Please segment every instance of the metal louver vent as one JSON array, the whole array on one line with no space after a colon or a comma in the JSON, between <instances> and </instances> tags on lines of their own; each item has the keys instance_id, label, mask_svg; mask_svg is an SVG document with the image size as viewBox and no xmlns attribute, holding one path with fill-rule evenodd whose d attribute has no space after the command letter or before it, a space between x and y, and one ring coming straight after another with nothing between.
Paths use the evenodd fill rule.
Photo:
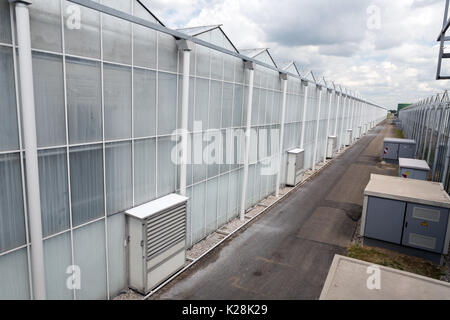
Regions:
<instances>
[{"instance_id":1,"label":"metal louver vent","mask_svg":"<svg viewBox=\"0 0 450 320\"><path fill-rule=\"evenodd\" d=\"M186 233L186 204L184 203L180 205L169 209L151 217L146 220L147 253L147 259L148 261L175 244L185 239Z\"/></svg>"}]
</instances>

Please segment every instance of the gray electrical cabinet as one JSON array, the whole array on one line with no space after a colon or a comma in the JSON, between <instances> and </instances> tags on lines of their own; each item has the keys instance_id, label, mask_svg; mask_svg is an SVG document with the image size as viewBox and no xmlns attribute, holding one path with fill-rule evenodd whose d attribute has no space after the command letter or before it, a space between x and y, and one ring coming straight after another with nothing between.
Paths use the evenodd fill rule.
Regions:
<instances>
[{"instance_id":1,"label":"gray electrical cabinet","mask_svg":"<svg viewBox=\"0 0 450 320\"><path fill-rule=\"evenodd\" d=\"M287 155L286 186L295 186L302 181L304 172L304 150L299 148L291 150L287 151Z\"/></svg>"},{"instance_id":2,"label":"gray electrical cabinet","mask_svg":"<svg viewBox=\"0 0 450 320\"><path fill-rule=\"evenodd\" d=\"M386 161L396 161L400 158L414 158L415 153L416 149L416 144L415 140L406 139L390 138L385 138L383 146L383 152L382 159Z\"/></svg>"},{"instance_id":3,"label":"gray electrical cabinet","mask_svg":"<svg viewBox=\"0 0 450 320\"><path fill-rule=\"evenodd\" d=\"M408 179L427 180L430 169L428 163L424 160L413 159L405 158L399 158L399 177Z\"/></svg>"},{"instance_id":4,"label":"gray electrical cabinet","mask_svg":"<svg viewBox=\"0 0 450 320\"><path fill-rule=\"evenodd\" d=\"M445 191L441 183L431 182L412 179L405 179L398 177L385 176L372 174L364 193L364 203L360 234L365 237L423 250L438 254L448 254L450 235L450 221L449 217L450 197Z\"/></svg>"}]
</instances>

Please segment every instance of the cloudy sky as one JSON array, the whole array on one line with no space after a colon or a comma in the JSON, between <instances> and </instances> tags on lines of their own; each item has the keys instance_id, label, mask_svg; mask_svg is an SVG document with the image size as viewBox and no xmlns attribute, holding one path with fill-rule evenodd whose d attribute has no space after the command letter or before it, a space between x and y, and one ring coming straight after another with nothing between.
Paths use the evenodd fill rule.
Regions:
<instances>
[{"instance_id":1,"label":"cloudy sky","mask_svg":"<svg viewBox=\"0 0 450 320\"><path fill-rule=\"evenodd\" d=\"M450 87L449 81L435 81L438 47L436 39L442 24L445 0L258 0L150 0L152 10L169 28L177 28L216 24L223 24L223 29L238 48L253 48L268 47L277 61L290 61L295 60L302 66L303 72L313 70L316 75L324 76L328 79L354 90L371 100L384 106L391 108L402 102L413 102L442 91Z\"/></svg>"}]
</instances>

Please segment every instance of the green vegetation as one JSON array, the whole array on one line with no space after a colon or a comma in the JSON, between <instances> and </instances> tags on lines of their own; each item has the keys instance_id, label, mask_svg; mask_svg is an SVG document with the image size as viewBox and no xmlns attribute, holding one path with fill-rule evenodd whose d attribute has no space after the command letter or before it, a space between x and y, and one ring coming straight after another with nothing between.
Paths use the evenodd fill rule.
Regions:
<instances>
[{"instance_id":1,"label":"green vegetation","mask_svg":"<svg viewBox=\"0 0 450 320\"><path fill-rule=\"evenodd\" d=\"M396 138L400 138L403 139L405 138L404 134L402 130L398 130L397 128L396 133Z\"/></svg>"},{"instance_id":2,"label":"green vegetation","mask_svg":"<svg viewBox=\"0 0 450 320\"><path fill-rule=\"evenodd\" d=\"M440 279L441 276L445 274L445 269L428 261L418 258L394 252L389 250L358 245L352 245L347 252L348 257L384 266L417 274L436 279Z\"/></svg>"}]
</instances>

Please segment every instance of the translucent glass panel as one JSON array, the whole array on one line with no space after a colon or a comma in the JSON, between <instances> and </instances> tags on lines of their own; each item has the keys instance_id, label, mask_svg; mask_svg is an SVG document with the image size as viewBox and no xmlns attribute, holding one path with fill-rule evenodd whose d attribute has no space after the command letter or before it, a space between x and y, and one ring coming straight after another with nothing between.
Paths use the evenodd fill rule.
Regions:
<instances>
[{"instance_id":1,"label":"translucent glass panel","mask_svg":"<svg viewBox=\"0 0 450 320\"><path fill-rule=\"evenodd\" d=\"M28 270L27 255L26 249L21 249L0 257L0 296L0 300L29 300L30 298Z\"/></svg>"},{"instance_id":2,"label":"translucent glass panel","mask_svg":"<svg viewBox=\"0 0 450 320\"><path fill-rule=\"evenodd\" d=\"M67 87L67 101L69 132L69 141L71 144L78 143L100 141L102 140L102 104L101 81L101 74L100 63L72 58L67 58L66 63Z\"/></svg>"},{"instance_id":3,"label":"translucent glass panel","mask_svg":"<svg viewBox=\"0 0 450 320\"><path fill-rule=\"evenodd\" d=\"M100 13L94 10L89 9L64 0L64 27L65 47L66 53L70 54L95 58L100 58L100 48L101 44L100 29Z\"/></svg>"},{"instance_id":4,"label":"translucent glass panel","mask_svg":"<svg viewBox=\"0 0 450 320\"><path fill-rule=\"evenodd\" d=\"M122 142L120 143L115 143L106 145L106 189L107 211L109 215L129 209L132 205L132 167L131 146L131 142Z\"/></svg>"},{"instance_id":5,"label":"translucent glass panel","mask_svg":"<svg viewBox=\"0 0 450 320\"><path fill-rule=\"evenodd\" d=\"M134 151L135 151L134 158L134 166L135 200L135 204L141 204L153 200L156 196L156 143L155 139L139 140L135 142ZM160 173L164 175L164 172Z\"/></svg>"},{"instance_id":6,"label":"translucent glass panel","mask_svg":"<svg viewBox=\"0 0 450 320\"><path fill-rule=\"evenodd\" d=\"M131 111L131 83L131 68L105 64L104 67L104 85L105 107L105 139L110 140L131 138L131 120L132 116Z\"/></svg>"},{"instance_id":7,"label":"translucent glass panel","mask_svg":"<svg viewBox=\"0 0 450 320\"><path fill-rule=\"evenodd\" d=\"M87 145L89 146L75 147L70 149L70 165L71 185L72 207L72 213L73 225L76 226L89 222L104 215L104 201L103 178L103 158L102 145Z\"/></svg>"},{"instance_id":8,"label":"translucent glass panel","mask_svg":"<svg viewBox=\"0 0 450 320\"><path fill-rule=\"evenodd\" d=\"M0 115L1 113L0 122L0 151L11 150L18 150L19 148L18 129L16 103L15 96L14 73L12 48L4 47L0 46ZM1 16L3 4L0 4L0 18ZM0 22L1 25L4 22Z\"/></svg>"},{"instance_id":9,"label":"translucent glass panel","mask_svg":"<svg viewBox=\"0 0 450 320\"><path fill-rule=\"evenodd\" d=\"M226 83L223 83L223 87L222 106L220 111L221 113L221 128L227 128L232 127L233 123L233 97L234 93L233 88L233 84L228 83L224 82Z\"/></svg>"},{"instance_id":10,"label":"translucent glass panel","mask_svg":"<svg viewBox=\"0 0 450 320\"><path fill-rule=\"evenodd\" d=\"M52 300L69 300L73 299L73 291L67 287L67 280L70 275L66 273L67 269L72 265L71 244L70 239L70 232L65 233L48 239L44 241L44 261L45 265L46 287L47 299Z\"/></svg>"},{"instance_id":11,"label":"translucent glass panel","mask_svg":"<svg viewBox=\"0 0 450 320\"><path fill-rule=\"evenodd\" d=\"M195 243L202 239L205 235L205 206L206 188L205 190L206 183L201 183L193 186L193 192L191 200L191 226L192 242Z\"/></svg>"},{"instance_id":12,"label":"translucent glass panel","mask_svg":"<svg viewBox=\"0 0 450 320\"><path fill-rule=\"evenodd\" d=\"M43 150L39 151L39 178L40 190L41 208L43 233L44 237L69 229L70 223L68 187L66 149L59 149Z\"/></svg>"},{"instance_id":13,"label":"translucent glass panel","mask_svg":"<svg viewBox=\"0 0 450 320\"><path fill-rule=\"evenodd\" d=\"M222 82L216 81L211 81L211 86L210 101L208 113L209 119L207 128L212 129L218 129L221 127L222 103Z\"/></svg>"},{"instance_id":14,"label":"translucent glass panel","mask_svg":"<svg viewBox=\"0 0 450 320\"><path fill-rule=\"evenodd\" d=\"M81 290L76 290L76 298L79 300L88 300L103 299L107 296L106 289L106 260L105 237L105 222L102 220L77 229L73 231L74 251L74 261L75 265L79 266L82 272L81 275Z\"/></svg>"},{"instance_id":15,"label":"translucent glass panel","mask_svg":"<svg viewBox=\"0 0 450 320\"><path fill-rule=\"evenodd\" d=\"M6 251L10 250L25 244L26 240L25 235L25 223L23 203L22 190L21 170L20 163L19 154L7 154L3 155L0 155L0 253Z\"/></svg>"},{"instance_id":16,"label":"translucent glass panel","mask_svg":"<svg viewBox=\"0 0 450 320\"><path fill-rule=\"evenodd\" d=\"M208 180L206 184L206 189L207 193L206 198L206 208L205 212L206 218L205 216L206 224L206 233L209 234L215 231L217 227L217 212L218 184L218 178L213 178L215 179Z\"/></svg>"},{"instance_id":17,"label":"translucent glass panel","mask_svg":"<svg viewBox=\"0 0 450 320\"><path fill-rule=\"evenodd\" d=\"M33 55L33 65L34 87L36 114L37 138L39 148L40 147L64 145L66 141L65 122L64 91L63 86L63 72L62 57L47 54L34 52Z\"/></svg>"},{"instance_id":18,"label":"translucent glass panel","mask_svg":"<svg viewBox=\"0 0 450 320\"><path fill-rule=\"evenodd\" d=\"M125 245L126 236L125 235L125 218L124 214L117 214L107 218L108 236L108 256L109 284L110 298L112 298L119 294L127 288L126 258Z\"/></svg>"},{"instance_id":19,"label":"translucent glass panel","mask_svg":"<svg viewBox=\"0 0 450 320\"><path fill-rule=\"evenodd\" d=\"M127 64L131 64L132 57L131 56L131 23L108 15L103 15L103 52L105 61L117 62ZM131 13L131 0L126 0L119 1L111 0L103 0L103 4L126 13Z\"/></svg>"},{"instance_id":20,"label":"translucent glass panel","mask_svg":"<svg viewBox=\"0 0 450 320\"><path fill-rule=\"evenodd\" d=\"M8 1L1 1L0 4L0 42L7 43L11 43L12 39L11 34L10 10Z\"/></svg>"},{"instance_id":21,"label":"translucent glass panel","mask_svg":"<svg viewBox=\"0 0 450 320\"><path fill-rule=\"evenodd\" d=\"M233 127L239 127L243 126L243 113L244 91L244 87L241 85L235 84L234 87L234 95L233 116Z\"/></svg>"},{"instance_id":22,"label":"translucent glass panel","mask_svg":"<svg viewBox=\"0 0 450 320\"><path fill-rule=\"evenodd\" d=\"M39 0L33 2L33 5L29 6L30 16L31 44L33 49L39 49L51 51L61 52L62 47L61 45L62 41L61 32L62 26L60 1L50 0Z\"/></svg>"},{"instance_id":23,"label":"translucent glass panel","mask_svg":"<svg viewBox=\"0 0 450 320\"><path fill-rule=\"evenodd\" d=\"M161 33L158 33L158 69L160 70L176 72L177 71L178 57L178 50L175 39L174 40L173 36Z\"/></svg>"},{"instance_id":24,"label":"translucent glass panel","mask_svg":"<svg viewBox=\"0 0 450 320\"><path fill-rule=\"evenodd\" d=\"M159 197L166 195L175 191L176 179L176 164L172 160L172 153L176 145L175 141L172 141L172 137L164 137L158 139L158 147L157 152L158 156L157 175L157 192Z\"/></svg>"},{"instance_id":25,"label":"translucent glass panel","mask_svg":"<svg viewBox=\"0 0 450 320\"><path fill-rule=\"evenodd\" d=\"M156 134L156 72L135 68L134 72L134 133L135 137L148 137L157 135ZM170 88L172 84L169 79L166 85ZM175 104L172 100L169 104ZM165 93L170 96L170 92ZM163 109L163 118L165 112ZM173 112L169 115L173 116ZM164 96L162 100L163 102L165 97ZM169 124L172 128L174 126Z\"/></svg>"},{"instance_id":26,"label":"translucent glass panel","mask_svg":"<svg viewBox=\"0 0 450 320\"><path fill-rule=\"evenodd\" d=\"M134 65L139 66L151 68L156 68L157 44L156 46L157 38L157 32L148 28L138 25L133 25L134 45ZM156 23L156 20L135 0L133 0L134 6L134 15L140 18L142 18Z\"/></svg>"},{"instance_id":27,"label":"translucent glass panel","mask_svg":"<svg viewBox=\"0 0 450 320\"><path fill-rule=\"evenodd\" d=\"M218 188L218 204L217 208L218 208L217 214L218 224L221 225L225 224L227 221L228 208L229 186L229 174L224 174L226 175L222 175L219 177Z\"/></svg>"},{"instance_id":28,"label":"translucent glass panel","mask_svg":"<svg viewBox=\"0 0 450 320\"><path fill-rule=\"evenodd\" d=\"M209 80L197 78L195 85L195 102L194 121L201 122L202 128L204 130L208 128L208 117L209 95Z\"/></svg>"},{"instance_id":29,"label":"translucent glass panel","mask_svg":"<svg viewBox=\"0 0 450 320\"><path fill-rule=\"evenodd\" d=\"M164 135L173 134L177 123L176 119L177 101L177 76L173 74L166 73L160 72L158 75L158 135Z\"/></svg>"}]
</instances>

